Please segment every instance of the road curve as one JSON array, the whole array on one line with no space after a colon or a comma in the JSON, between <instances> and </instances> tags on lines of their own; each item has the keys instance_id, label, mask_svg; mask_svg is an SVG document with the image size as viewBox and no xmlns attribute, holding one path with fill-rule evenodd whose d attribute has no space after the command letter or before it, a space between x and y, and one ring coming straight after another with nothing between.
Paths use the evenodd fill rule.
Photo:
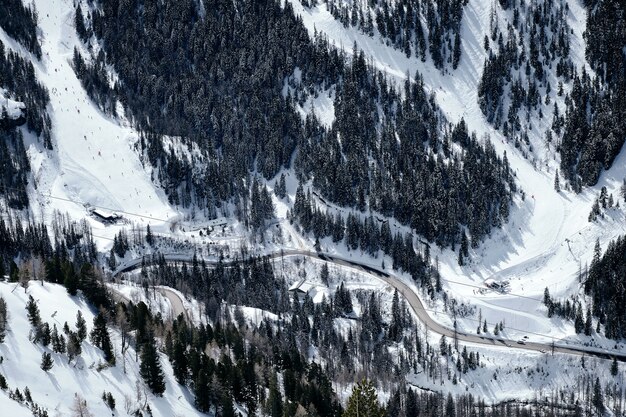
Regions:
<instances>
[{"instance_id":1,"label":"road curve","mask_svg":"<svg viewBox=\"0 0 626 417\"><path fill-rule=\"evenodd\" d=\"M455 337L460 341L495 347L505 347L514 349L544 353L552 352L584 356L592 356L607 359L615 358L626 363L626 353L622 352L582 346L570 346L559 343L550 343L528 342L521 344L514 340L484 334L478 335L456 331L437 322L429 315L417 293L401 279L392 273L370 265L328 253L308 251L299 249L285 249L264 256L269 259L291 256L301 256L321 260L336 265L356 270L370 275L397 289L425 327L434 333L451 338ZM169 299L176 317L181 313L189 320L188 314L179 296L171 290L163 289L162 294ZM142 259L140 258L124 263L115 272L113 277L118 277L123 273L132 271L141 267ZM163 255L167 262L174 262L191 263L192 259L189 255L179 254ZM233 265L244 260L222 261L223 266ZM203 260L209 265L217 265L218 261ZM150 261L146 256L145 263L149 265Z\"/></svg>"}]
</instances>

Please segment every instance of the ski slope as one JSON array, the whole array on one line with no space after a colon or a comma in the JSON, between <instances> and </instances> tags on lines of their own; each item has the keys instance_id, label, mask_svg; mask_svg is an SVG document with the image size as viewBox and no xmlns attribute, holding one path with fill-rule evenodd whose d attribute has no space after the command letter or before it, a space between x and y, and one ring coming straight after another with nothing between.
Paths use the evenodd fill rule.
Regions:
<instances>
[{"instance_id":1,"label":"ski slope","mask_svg":"<svg viewBox=\"0 0 626 417\"><path fill-rule=\"evenodd\" d=\"M168 204L166 196L151 180L151 168L143 166L134 147L138 139L137 133L123 117L115 119L103 114L87 95L71 66L74 47L80 45L74 27L74 2L70 0L35 0L31 2L37 10L39 17L40 37L43 53L41 63L32 57L23 47L11 39L0 28L0 38L9 48L19 51L23 56L30 57L35 67L37 78L50 92L49 112L53 128L52 139L54 150L48 151L31 138L27 150L30 157L36 189L31 190L32 209L36 218L49 220L54 210L69 214L76 219L89 216L84 205L100 206L115 211L124 211L147 216L143 217L125 215L128 219L140 224L150 222L158 224L163 222L154 219L170 219L178 214ZM104 226L93 219L94 234L112 238L117 228Z\"/></svg>"}]
</instances>

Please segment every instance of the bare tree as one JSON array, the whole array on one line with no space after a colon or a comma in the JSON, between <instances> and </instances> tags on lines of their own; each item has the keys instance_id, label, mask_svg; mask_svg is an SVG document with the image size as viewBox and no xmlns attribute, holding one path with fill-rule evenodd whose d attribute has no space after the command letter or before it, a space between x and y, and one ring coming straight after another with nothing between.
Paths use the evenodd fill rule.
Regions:
<instances>
[{"instance_id":1,"label":"bare tree","mask_svg":"<svg viewBox=\"0 0 626 417\"><path fill-rule=\"evenodd\" d=\"M25 293L26 293L32 274L32 265L28 263L24 263L20 269L19 280L19 284L23 289L24 287Z\"/></svg>"},{"instance_id":2,"label":"bare tree","mask_svg":"<svg viewBox=\"0 0 626 417\"><path fill-rule=\"evenodd\" d=\"M73 404L71 408L72 414L73 417L95 417L88 408L86 400L79 394L75 392L74 400Z\"/></svg>"},{"instance_id":3,"label":"bare tree","mask_svg":"<svg viewBox=\"0 0 626 417\"><path fill-rule=\"evenodd\" d=\"M127 319L127 316L122 305L118 303L116 318L116 323L120 329L121 337L121 351L123 363L123 370L126 374L126 359L125 354L129 347L129 338L130 326Z\"/></svg>"}]
</instances>

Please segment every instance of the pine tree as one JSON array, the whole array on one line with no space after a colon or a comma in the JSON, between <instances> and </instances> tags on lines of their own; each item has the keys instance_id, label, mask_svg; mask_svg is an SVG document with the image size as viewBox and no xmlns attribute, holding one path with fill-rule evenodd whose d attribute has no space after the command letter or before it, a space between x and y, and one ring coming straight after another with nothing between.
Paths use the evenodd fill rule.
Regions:
<instances>
[{"instance_id":1,"label":"pine tree","mask_svg":"<svg viewBox=\"0 0 626 417\"><path fill-rule=\"evenodd\" d=\"M600 414L601 415L604 410L604 401L601 387L599 377L597 377L594 385L592 403L599 415Z\"/></svg>"},{"instance_id":2,"label":"pine tree","mask_svg":"<svg viewBox=\"0 0 626 417\"><path fill-rule=\"evenodd\" d=\"M452 63L453 65L453 69L457 69L460 60L461 54L461 40L459 31L458 30L455 34L454 45L453 55L453 59Z\"/></svg>"},{"instance_id":3,"label":"pine tree","mask_svg":"<svg viewBox=\"0 0 626 417\"><path fill-rule=\"evenodd\" d=\"M115 252L113 248L111 248L107 261L108 267L113 271L116 269L117 265Z\"/></svg>"},{"instance_id":4,"label":"pine tree","mask_svg":"<svg viewBox=\"0 0 626 417\"><path fill-rule=\"evenodd\" d=\"M154 242L154 236L151 231L150 225L148 223L146 230L146 243L151 246L153 246Z\"/></svg>"},{"instance_id":5,"label":"pine tree","mask_svg":"<svg viewBox=\"0 0 626 417\"><path fill-rule=\"evenodd\" d=\"M26 306L28 320L33 327L38 327L41 323L41 319L39 309L32 295L29 295L29 299Z\"/></svg>"},{"instance_id":6,"label":"pine tree","mask_svg":"<svg viewBox=\"0 0 626 417\"><path fill-rule=\"evenodd\" d=\"M86 339L87 335L87 331L86 322L80 310L78 310L76 318L76 325L77 333L76 331L77 336L81 343Z\"/></svg>"},{"instance_id":7,"label":"pine tree","mask_svg":"<svg viewBox=\"0 0 626 417\"><path fill-rule=\"evenodd\" d=\"M5 302L4 298L0 297L0 343L3 343L5 339L6 333L8 326L8 314L6 300Z\"/></svg>"},{"instance_id":8,"label":"pine tree","mask_svg":"<svg viewBox=\"0 0 626 417\"><path fill-rule=\"evenodd\" d=\"M82 353L81 341L76 332L70 331L68 334L68 339L66 347L68 358L68 363L78 356Z\"/></svg>"},{"instance_id":9,"label":"pine tree","mask_svg":"<svg viewBox=\"0 0 626 417\"><path fill-rule=\"evenodd\" d=\"M283 417L283 403L281 394L278 388L278 384L276 374L273 374L271 379L269 388L268 405L269 417Z\"/></svg>"},{"instance_id":10,"label":"pine tree","mask_svg":"<svg viewBox=\"0 0 626 417\"><path fill-rule=\"evenodd\" d=\"M44 371L47 372L53 367L54 361L51 356L49 352L43 352L41 362L40 368Z\"/></svg>"},{"instance_id":11,"label":"pine tree","mask_svg":"<svg viewBox=\"0 0 626 417\"><path fill-rule=\"evenodd\" d=\"M101 311L95 318L94 316L93 327L90 336L92 343L104 352L105 359L109 364L114 365L115 363L115 356L113 352L113 348L107 328L107 322Z\"/></svg>"},{"instance_id":12,"label":"pine tree","mask_svg":"<svg viewBox=\"0 0 626 417\"><path fill-rule=\"evenodd\" d=\"M161 366L160 361L156 347L156 342L153 335L149 334L147 340L143 345L141 349L141 358L140 373L145 383L155 395L162 396L165 389L164 375Z\"/></svg>"},{"instance_id":13,"label":"pine tree","mask_svg":"<svg viewBox=\"0 0 626 417\"><path fill-rule=\"evenodd\" d=\"M64 285L66 288L69 295L76 296L78 289L78 278L73 266L68 263L64 269Z\"/></svg>"},{"instance_id":14,"label":"pine tree","mask_svg":"<svg viewBox=\"0 0 626 417\"><path fill-rule=\"evenodd\" d=\"M591 335L592 327L592 317L591 310L588 306L586 313L586 317L584 329L584 333L587 337Z\"/></svg>"},{"instance_id":15,"label":"pine tree","mask_svg":"<svg viewBox=\"0 0 626 417\"><path fill-rule=\"evenodd\" d=\"M614 357L612 362L611 369L611 375L615 377L618 373L618 365L616 357Z\"/></svg>"},{"instance_id":16,"label":"pine tree","mask_svg":"<svg viewBox=\"0 0 626 417\"><path fill-rule=\"evenodd\" d=\"M175 377L178 382L183 385L187 384L188 374L188 367L187 360L184 343L178 339L174 342L172 360L172 365Z\"/></svg>"},{"instance_id":17,"label":"pine tree","mask_svg":"<svg viewBox=\"0 0 626 417\"><path fill-rule=\"evenodd\" d=\"M329 284L329 271L328 264L325 262L322 266L320 272L320 278L324 285L328 286Z\"/></svg>"},{"instance_id":18,"label":"pine tree","mask_svg":"<svg viewBox=\"0 0 626 417\"><path fill-rule=\"evenodd\" d=\"M208 412L211 407L211 401L210 382L207 371L204 368L199 371L194 384L193 389L195 396L195 404L198 409L203 412Z\"/></svg>"},{"instance_id":19,"label":"pine tree","mask_svg":"<svg viewBox=\"0 0 626 417\"><path fill-rule=\"evenodd\" d=\"M375 389L372 383L364 379L354 387L346 408L343 414L343 417L383 417L385 414L384 408L380 406Z\"/></svg>"},{"instance_id":20,"label":"pine tree","mask_svg":"<svg viewBox=\"0 0 626 417\"><path fill-rule=\"evenodd\" d=\"M555 191L560 192L561 190L559 176L558 169L555 174L554 185L554 187Z\"/></svg>"},{"instance_id":21,"label":"pine tree","mask_svg":"<svg viewBox=\"0 0 626 417\"><path fill-rule=\"evenodd\" d=\"M78 35L81 40L86 41L87 39L87 31L84 23L84 19L80 5L79 3L76 7L75 14L75 20L74 18L75 26Z\"/></svg>"}]
</instances>

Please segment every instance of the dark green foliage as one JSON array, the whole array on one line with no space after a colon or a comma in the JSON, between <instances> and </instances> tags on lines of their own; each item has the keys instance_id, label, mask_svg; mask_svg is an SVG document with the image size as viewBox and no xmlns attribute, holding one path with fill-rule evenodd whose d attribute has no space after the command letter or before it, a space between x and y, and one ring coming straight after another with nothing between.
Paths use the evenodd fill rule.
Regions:
<instances>
[{"instance_id":1,"label":"dark green foliage","mask_svg":"<svg viewBox=\"0 0 626 417\"><path fill-rule=\"evenodd\" d=\"M592 307L591 312L605 327L606 336L613 339L618 339L626 337L626 291L623 284L623 278L626 274L626 237L619 237L617 240L610 242L604 254L601 256L599 242L595 246L593 259L585 278L584 284L585 292L592 297Z\"/></svg>"},{"instance_id":2,"label":"dark green foliage","mask_svg":"<svg viewBox=\"0 0 626 417\"><path fill-rule=\"evenodd\" d=\"M386 42L401 50L409 57L413 54L420 57L422 61L426 60L427 47L434 64L438 69L444 69L446 63L452 62L452 67L456 69L460 56L460 33L463 10L466 0L428 0L421 2L410 0L403 0L395 2L390 2L379 0L373 0L366 2L354 2L350 3L332 0L325 0L332 15L346 27L353 26L358 28L365 33L372 36L375 28ZM424 27L428 29L428 35L425 35Z\"/></svg>"},{"instance_id":3,"label":"dark green foliage","mask_svg":"<svg viewBox=\"0 0 626 417\"><path fill-rule=\"evenodd\" d=\"M572 77L573 65L570 56L570 28L568 24L568 6L564 1L552 2L545 4L532 3L527 6L517 1L504 0L500 2L504 8L513 7L513 20L505 29L498 26L499 22L496 12L493 8L490 17L491 44L486 36L484 46L489 54L486 60L478 88L478 99L481 110L489 122L502 131L507 138L515 140L516 148L527 142L520 118L524 115L541 118L542 95L545 88L546 97L550 90L547 68L555 68L557 78L567 81Z\"/></svg>"},{"instance_id":4,"label":"dark green foliage","mask_svg":"<svg viewBox=\"0 0 626 417\"><path fill-rule=\"evenodd\" d=\"M584 35L586 42L586 56L598 79L593 79L583 70L581 76L575 76L571 94L566 100L567 107L564 119L561 123L564 127L563 140L561 148L561 169L564 177L573 182L575 191L580 190L580 185L595 185L602 169L608 169L621 149L626 135L626 56L623 51L626 46L626 4L621 0L586 0L586 4L588 12L587 25Z\"/></svg>"},{"instance_id":5,"label":"dark green foliage","mask_svg":"<svg viewBox=\"0 0 626 417\"><path fill-rule=\"evenodd\" d=\"M22 209L28 206L28 199L26 191L30 169L30 164L27 157L23 141L23 137L21 131L15 129L5 130L0 127L0 162L0 194L6 198L8 203L11 208ZM0 84L2 79L0 75ZM1 125L3 119L0 120Z\"/></svg>"},{"instance_id":6,"label":"dark green foliage","mask_svg":"<svg viewBox=\"0 0 626 417\"><path fill-rule=\"evenodd\" d=\"M106 319L102 312L98 312L98 316L94 317L93 327L90 336L91 342L97 347L101 349L104 353L105 360L111 365L115 365L115 356L113 352L113 348L108 331Z\"/></svg>"},{"instance_id":7,"label":"dark green foliage","mask_svg":"<svg viewBox=\"0 0 626 417\"><path fill-rule=\"evenodd\" d=\"M572 181L575 191L580 191L580 185L592 185L596 184L602 169L608 169L621 149L626 135L626 78L622 76L606 84L599 84L598 80L592 80L584 70L581 76L575 76L571 94L566 110L563 125L563 138L561 146L561 171L564 177Z\"/></svg>"},{"instance_id":8,"label":"dark green foliage","mask_svg":"<svg viewBox=\"0 0 626 417\"><path fill-rule=\"evenodd\" d=\"M286 187L285 176L286 175L282 174L281 175L275 186L274 191L277 197L281 198L285 198L286 196Z\"/></svg>"},{"instance_id":9,"label":"dark green foliage","mask_svg":"<svg viewBox=\"0 0 626 417\"><path fill-rule=\"evenodd\" d=\"M10 50L6 52L4 44L0 41L0 87L4 88L9 91L13 99L24 103L26 107L25 116L15 123L21 124L26 123L27 127L37 135L41 136L43 143L48 149L52 149L51 136L51 121L46 109L49 99L49 93L36 79L34 68L30 61L22 58L19 54ZM6 136L6 130L12 127L0 116L0 133ZM0 5L0 19L5 17L1 10L5 3L3 1ZM25 165L22 169L29 169ZM9 0L12 2L20 0ZM2 184L9 187L9 184Z\"/></svg>"},{"instance_id":10,"label":"dark green foliage","mask_svg":"<svg viewBox=\"0 0 626 417\"><path fill-rule=\"evenodd\" d=\"M51 356L51 354L47 352L43 352L40 367L43 371L48 372L53 367L54 361Z\"/></svg>"},{"instance_id":11,"label":"dark green foliage","mask_svg":"<svg viewBox=\"0 0 626 417\"><path fill-rule=\"evenodd\" d=\"M78 35L81 40L86 41L87 39L87 30L85 26L84 19L81 8L80 4L76 4L75 15L74 21L76 30Z\"/></svg>"},{"instance_id":12,"label":"dark green foliage","mask_svg":"<svg viewBox=\"0 0 626 417\"><path fill-rule=\"evenodd\" d=\"M114 410L116 405L115 400L111 392L105 392L107 391L103 392L102 399L105 403L109 409Z\"/></svg>"},{"instance_id":13,"label":"dark green foliage","mask_svg":"<svg viewBox=\"0 0 626 417\"><path fill-rule=\"evenodd\" d=\"M8 319L9 319L8 315L7 304L4 298L0 297L0 343L3 343L5 339L8 326Z\"/></svg>"},{"instance_id":14,"label":"dark green foliage","mask_svg":"<svg viewBox=\"0 0 626 417\"><path fill-rule=\"evenodd\" d=\"M26 7L21 0L3 0L0 4L0 27L11 37L15 39L22 44L39 59L42 55L41 46L37 37L37 14L32 7Z\"/></svg>"},{"instance_id":15,"label":"dark green foliage","mask_svg":"<svg viewBox=\"0 0 626 417\"><path fill-rule=\"evenodd\" d=\"M141 348L141 356L140 373L144 381L154 395L160 396L164 393L165 389L164 375L162 370L158 353L156 347L156 341L153 335L149 334L146 341Z\"/></svg>"},{"instance_id":16,"label":"dark green foliage","mask_svg":"<svg viewBox=\"0 0 626 417\"><path fill-rule=\"evenodd\" d=\"M33 295L29 295L28 301L26 305L27 317L32 327L38 327L41 323L41 319L38 305L32 296Z\"/></svg>"},{"instance_id":17,"label":"dark green foliage","mask_svg":"<svg viewBox=\"0 0 626 417\"><path fill-rule=\"evenodd\" d=\"M151 246L154 244L154 240L155 240L154 236L152 233L150 225L148 223L146 230L146 243Z\"/></svg>"},{"instance_id":18,"label":"dark green foliage","mask_svg":"<svg viewBox=\"0 0 626 417\"><path fill-rule=\"evenodd\" d=\"M78 336L76 332L69 331L68 338L66 346L66 350L68 357L68 363L70 362L78 356L80 356L82 352L81 340Z\"/></svg>"},{"instance_id":19,"label":"dark green foliage","mask_svg":"<svg viewBox=\"0 0 626 417\"><path fill-rule=\"evenodd\" d=\"M82 342L86 339L87 335L87 331L86 322L80 310L77 312L76 321L77 337L79 338L80 342Z\"/></svg>"},{"instance_id":20,"label":"dark green foliage","mask_svg":"<svg viewBox=\"0 0 626 417\"><path fill-rule=\"evenodd\" d=\"M374 386L371 381L364 380L354 386L351 396L349 397L347 406L342 416L345 417L383 417L385 413L381 405L379 404L376 392Z\"/></svg>"},{"instance_id":21,"label":"dark green foliage","mask_svg":"<svg viewBox=\"0 0 626 417\"><path fill-rule=\"evenodd\" d=\"M223 200L235 199L238 215L252 228L260 228L274 213L265 187L249 174L254 171L270 180L284 167L294 167L300 181L311 179L322 197L341 205L373 210L395 218L440 245L454 245L460 241L459 225L466 225L474 242L479 242L491 228L507 220L511 194L515 189L507 163L499 159L490 145L482 146L461 123L450 136L440 134L444 127L432 97L425 94L420 76L405 84L404 97L385 77L367 64L364 55L355 48L351 65L321 34L311 40L299 19L294 16L290 5L271 0L258 3L211 0L204 5L208 13L200 20L192 0L184 0L173 4L150 1L140 6L133 1L123 7L107 2L92 17L94 32L106 47L106 63L113 65L121 78L114 92L97 87L89 94L111 103L119 98L133 114L140 128L147 131L140 140L141 150L154 167L172 203L188 206L194 203L212 213ZM432 46L459 28L463 2L459 0L430 3L411 17L426 13L431 24L431 50L441 54L443 46ZM328 129L311 114L303 124L294 105L330 87L335 86L335 123ZM205 168L163 146L159 134L184 135L183 146L198 145ZM74 64L84 84L96 85L88 80L103 77L91 74L77 53ZM92 58L93 66L104 66L104 53ZM279 196L284 193L281 178L275 188ZM453 151L452 141L465 149L462 153ZM342 233L337 226L332 237L338 242ZM302 73L298 80L292 76L297 67ZM282 95L286 82L290 93ZM452 37L447 49L451 57ZM123 257L122 246L116 253ZM237 27L236 37L230 28Z\"/></svg>"},{"instance_id":22,"label":"dark green foliage","mask_svg":"<svg viewBox=\"0 0 626 417\"><path fill-rule=\"evenodd\" d=\"M68 293L74 297L77 293L79 284L77 275L72 264L66 264L64 272L64 279L63 284L66 288Z\"/></svg>"},{"instance_id":23,"label":"dark green foliage","mask_svg":"<svg viewBox=\"0 0 626 417\"><path fill-rule=\"evenodd\" d=\"M619 369L618 365L617 360L616 358L613 358L610 371L612 376L617 376Z\"/></svg>"}]
</instances>

